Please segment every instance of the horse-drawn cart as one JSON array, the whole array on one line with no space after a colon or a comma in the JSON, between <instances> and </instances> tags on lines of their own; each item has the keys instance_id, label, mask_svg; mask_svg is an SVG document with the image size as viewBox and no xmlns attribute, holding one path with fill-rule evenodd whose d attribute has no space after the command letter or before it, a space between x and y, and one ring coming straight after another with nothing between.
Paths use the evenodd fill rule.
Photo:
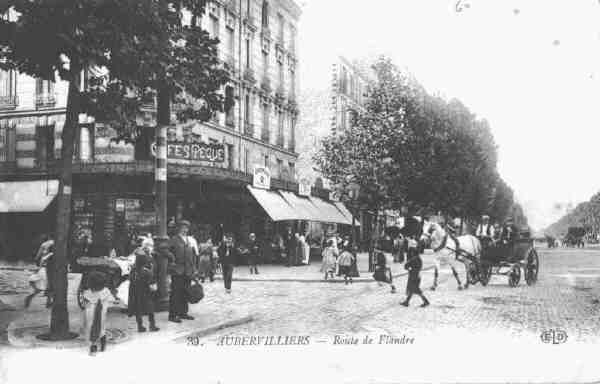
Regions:
<instances>
[{"instance_id":1,"label":"horse-drawn cart","mask_svg":"<svg viewBox=\"0 0 600 384\"><path fill-rule=\"evenodd\" d=\"M534 247L534 239L524 234L520 234L513 240L504 244L493 244L483 249L482 251L479 269L479 280L484 287L488 284L492 275L507 275L509 286L516 287L519 283L523 274L527 285L533 285L537 280L539 269L539 258L537 252Z\"/></svg>"}]
</instances>

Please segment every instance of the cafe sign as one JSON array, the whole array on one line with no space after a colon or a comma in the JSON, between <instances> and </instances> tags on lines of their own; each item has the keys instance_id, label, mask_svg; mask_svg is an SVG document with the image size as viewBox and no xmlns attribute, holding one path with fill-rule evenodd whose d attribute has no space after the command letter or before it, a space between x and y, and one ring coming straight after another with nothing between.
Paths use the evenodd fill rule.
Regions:
<instances>
[{"instance_id":1,"label":"cafe sign","mask_svg":"<svg viewBox=\"0 0 600 384\"><path fill-rule=\"evenodd\" d=\"M189 160L221 163L225 162L225 145L218 143L201 143L203 142L194 143L182 141L172 141L167 143L167 155L168 159ZM153 155L156 156L156 143L153 143L151 150Z\"/></svg>"},{"instance_id":2,"label":"cafe sign","mask_svg":"<svg viewBox=\"0 0 600 384\"><path fill-rule=\"evenodd\" d=\"M306 178L301 178L299 181L299 195L302 196L310 196L311 192L311 188L312 188L310 180Z\"/></svg>"},{"instance_id":3,"label":"cafe sign","mask_svg":"<svg viewBox=\"0 0 600 384\"><path fill-rule=\"evenodd\" d=\"M270 189L270 185L271 177L270 172L268 168L263 166L254 166L253 185L254 188L265 189Z\"/></svg>"}]
</instances>

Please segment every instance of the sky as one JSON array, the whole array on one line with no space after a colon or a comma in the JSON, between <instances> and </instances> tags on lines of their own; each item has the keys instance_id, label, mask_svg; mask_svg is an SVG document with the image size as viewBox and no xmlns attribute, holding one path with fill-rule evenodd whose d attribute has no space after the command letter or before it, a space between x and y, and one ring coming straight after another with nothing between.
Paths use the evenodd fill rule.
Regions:
<instances>
[{"instance_id":1,"label":"sky","mask_svg":"<svg viewBox=\"0 0 600 384\"><path fill-rule=\"evenodd\" d=\"M576 203L587 200L600 189L600 175L596 176L596 169L600 169L600 110L596 107L600 101L600 0L297 0L303 10L299 30L300 84L303 90L328 88L331 82L331 66L337 54L353 59L384 54L392 58L396 64L412 72L430 92L438 92L448 98L458 98L476 115L489 121L499 148L499 172L512 187L519 202L524 206L530 223L534 229L541 229L558 219L565 211L556 208L557 203Z\"/></svg>"}]
</instances>

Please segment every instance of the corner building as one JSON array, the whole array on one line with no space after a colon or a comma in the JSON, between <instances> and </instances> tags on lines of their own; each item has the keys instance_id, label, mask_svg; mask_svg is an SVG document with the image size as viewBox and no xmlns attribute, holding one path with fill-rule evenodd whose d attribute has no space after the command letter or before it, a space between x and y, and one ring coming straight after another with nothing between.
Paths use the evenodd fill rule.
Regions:
<instances>
[{"instance_id":1,"label":"corner building","mask_svg":"<svg viewBox=\"0 0 600 384\"><path fill-rule=\"evenodd\" d=\"M301 11L292 0L215 0L207 4L207 11L201 22L204 28L220 40L219 56L231 77L223 90L227 107L225 113L216 113L209 122L173 123L168 132L168 216L174 221L185 218L193 223L193 229L202 240L214 235L219 225L243 241L251 231L266 242L289 225L295 231L301 231L308 221L349 222L347 209L328 200L328 191L316 187L309 188L310 196L300 196L296 173L296 123L299 113L296 102L298 78L297 25ZM42 81L12 72L0 72L0 201L0 258L28 260L34 251L36 239L43 233L53 232L57 210L53 198L57 192L62 129L66 103L66 84ZM72 222L72 246L86 233L93 241L92 254L105 255L112 248L125 255L131 234L152 233L155 227L153 138L155 122L155 106L149 103L138 120L141 136L135 144L114 141L115 131L84 116L80 116L74 163ZM259 191L251 187L255 166L268 168L271 175L270 187Z\"/></svg>"}]
</instances>

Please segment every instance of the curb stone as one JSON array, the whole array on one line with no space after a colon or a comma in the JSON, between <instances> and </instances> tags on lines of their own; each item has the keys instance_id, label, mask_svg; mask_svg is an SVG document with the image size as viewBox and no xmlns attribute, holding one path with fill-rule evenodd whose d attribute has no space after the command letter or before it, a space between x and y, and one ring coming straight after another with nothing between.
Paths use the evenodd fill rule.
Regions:
<instances>
[{"instance_id":1,"label":"curb stone","mask_svg":"<svg viewBox=\"0 0 600 384\"><path fill-rule=\"evenodd\" d=\"M230 328L249 323L255 320L254 315L250 315L241 318L228 321L212 326L206 328L199 331L193 331L183 335L181 335L173 339L171 339L175 342L184 342L190 337L204 337L217 332L224 329Z\"/></svg>"}]
</instances>

